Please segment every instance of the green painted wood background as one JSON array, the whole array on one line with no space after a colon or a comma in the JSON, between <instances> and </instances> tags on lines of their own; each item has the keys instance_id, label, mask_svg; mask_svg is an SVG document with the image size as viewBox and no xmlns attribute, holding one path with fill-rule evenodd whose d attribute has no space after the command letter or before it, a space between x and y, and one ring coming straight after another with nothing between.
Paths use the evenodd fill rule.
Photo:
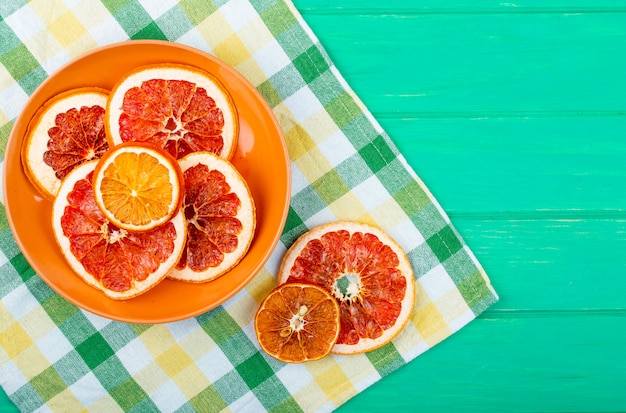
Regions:
<instances>
[{"instance_id":1,"label":"green painted wood background","mask_svg":"<svg viewBox=\"0 0 626 413\"><path fill-rule=\"evenodd\" d=\"M339 412L387 411L458 412L625 412L626 408L626 1L601 0L542 1L524 0L514 2L442 0L407 1L335 0L294 0L298 8L352 88L360 96L446 210L487 271L501 299L469 326L340 407ZM0 411L12 413L15 409L3 394Z\"/></svg>"}]
</instances>

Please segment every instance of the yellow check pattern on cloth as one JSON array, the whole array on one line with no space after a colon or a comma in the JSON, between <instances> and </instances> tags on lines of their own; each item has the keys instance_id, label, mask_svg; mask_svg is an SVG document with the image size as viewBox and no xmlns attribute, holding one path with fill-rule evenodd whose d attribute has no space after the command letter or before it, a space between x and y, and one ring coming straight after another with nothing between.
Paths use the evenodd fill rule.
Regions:
<instances>
[{"instance_id":1,"label":"yellow check pattern on cloth","mask_svg":"<svg viewBox=\"0 0 626 413\"><path fill-rule=\"evenodd\" d=\"M161 39L186 44L211 53L233 66L257 88L271 106L284 132L292 163L293 185L290 211L281 241L266 266L241 292L221 306L200 316L174 323L154 325L135 325L108 320L81 310L57 295L34 273L15 244L3 210L0 226L0 385L20 410L97 411L329 411L465 326L498 298L482 268L454 229L443 210L408 165L382 129L344 81L316 38L290 2L279 0L210 0L154 1L122 0L86 1L10 0L0 3L0 138L3 153L14 121L30 95L45 78L69 60L96 47L130 39ZM281 257L292 242L308 228L339 219L352 219L379 225L403 246L414 268L418 286L416 307L410 323L390 345L359 356L334 356L302 365L285 365L260 352L253 328L253 316L259 304L273 286Z\"/></svg>"}]
</instances>

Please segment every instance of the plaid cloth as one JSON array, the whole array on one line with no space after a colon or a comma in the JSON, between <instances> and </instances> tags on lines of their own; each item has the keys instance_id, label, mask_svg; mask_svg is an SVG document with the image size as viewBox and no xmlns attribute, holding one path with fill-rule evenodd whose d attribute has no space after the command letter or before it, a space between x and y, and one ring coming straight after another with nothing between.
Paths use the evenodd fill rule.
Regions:
<instances>
[{"instance_id":1,"label":"plaid cloth","mask_svg":"<svg viewBox=\"0 0 626 413\"><path fill-rule=\"evenodd\" d=\"M372 116L346 84L316 38L290 2L281 0L187 0L177 1L125 0L85 1L3 0L0 6L0 143L3 154L12 125L30 94L51 73L72 58L98 46L131 39L162 39L183 43L214 54L240 71L265 97L283 128L292 162L293 185L290 212L279 244L267 265L240 293L218 308L194 318L168 324L136 325L113 321L82 311L56 294L34 273L16 246L3 208L0 221L0 383L10 398L22 411L44 410L89 411L330 411L466 325L498 298L488 278L447 217ZM346 357L334 356L301 365L285 365L260 352L252 321L258 305L274 285L278 264L287 247L309 227L339 219L355 219L380 225L404 247L412 263L418 283L417 304L411 321L392 344L366 354Z\"/></svg>"}]
</instances>

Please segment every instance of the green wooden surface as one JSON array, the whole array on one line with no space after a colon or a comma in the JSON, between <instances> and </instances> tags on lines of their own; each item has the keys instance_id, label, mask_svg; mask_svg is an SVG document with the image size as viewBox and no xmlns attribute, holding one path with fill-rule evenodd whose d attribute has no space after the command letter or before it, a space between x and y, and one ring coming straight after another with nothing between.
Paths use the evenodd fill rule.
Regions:
<instances>
[{"instance_id":1,"label":"green wooden surface","mask_svg":"<svg viewBox=\"0 0 626 413\"><path fill-rule=\"evenodd\" d=\"M373 113L444 208L485 268L502 299L466 328L341 406L339 412L385 411L542 412L626 412L626 38L626 1L561 1L448 1L294 0L298 8L352 88ZM0 412L16 411L4 395L0 403Z\"/></svg>"},{"instance_id":2,"label":"green wooden surface","mask_svg":"<svg viewBox=\"0 0 626 413\"><path fill-rule=\"evenodd\" d=\"M376 411L438 411L626 412L626 188L626 2L574 1L564 2L524 1L505 4L494 1L447 1L399 2L295 0L297 6L351 86L377 118L443 206L492 279L501 300L466 328L340 407L341 412Z\"/></svg>"}]
</instances>

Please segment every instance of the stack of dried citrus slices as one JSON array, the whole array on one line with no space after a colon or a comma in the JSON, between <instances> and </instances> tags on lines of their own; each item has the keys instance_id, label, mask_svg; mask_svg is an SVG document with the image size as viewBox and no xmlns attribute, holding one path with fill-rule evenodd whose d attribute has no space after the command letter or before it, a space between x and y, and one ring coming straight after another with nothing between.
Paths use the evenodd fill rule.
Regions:
<instances>
[{"instance_id":1,"label":"stack of dried citrus slices","mask_svg":"<svg viewBox=\"0 0 626 413\"><path fill-rule=\"evenodd\" d=\"M255 318L255 329L260 346L270 355L284 362L301 362L320 359L330 353L347 355L371 351L388 343L397 336L407 323L412 313L415 299L415 283L411 265L401 247L387 234L378 227L351 221L339 221L314 228L302 235L289 249L283 259L278 278L278 285L262 302Z\"/></svg>"},{"instance_id":2,"label":"stack of dried citrus slices","mask_svg":"<svg viewBox=\"0 0 626 413\"><path fill-rule=\"evenodd\" d=\"M230 162L238 140L238 118L232 98L224 86L210 74L194 67L175 64L157 64L137 68L125 76L109 91L93 87L73 89L53 97L40 108L31 121L21 149L22 165L26 175L44 198L53 201L52 228L61 252L72 269L86 282L114 299L127 299L144 293L167 277L188 282L206 282L222 275L239 262L247 252L255 232L256 220L255 206L246 181Z\"/></svg>"}]
</instances>

